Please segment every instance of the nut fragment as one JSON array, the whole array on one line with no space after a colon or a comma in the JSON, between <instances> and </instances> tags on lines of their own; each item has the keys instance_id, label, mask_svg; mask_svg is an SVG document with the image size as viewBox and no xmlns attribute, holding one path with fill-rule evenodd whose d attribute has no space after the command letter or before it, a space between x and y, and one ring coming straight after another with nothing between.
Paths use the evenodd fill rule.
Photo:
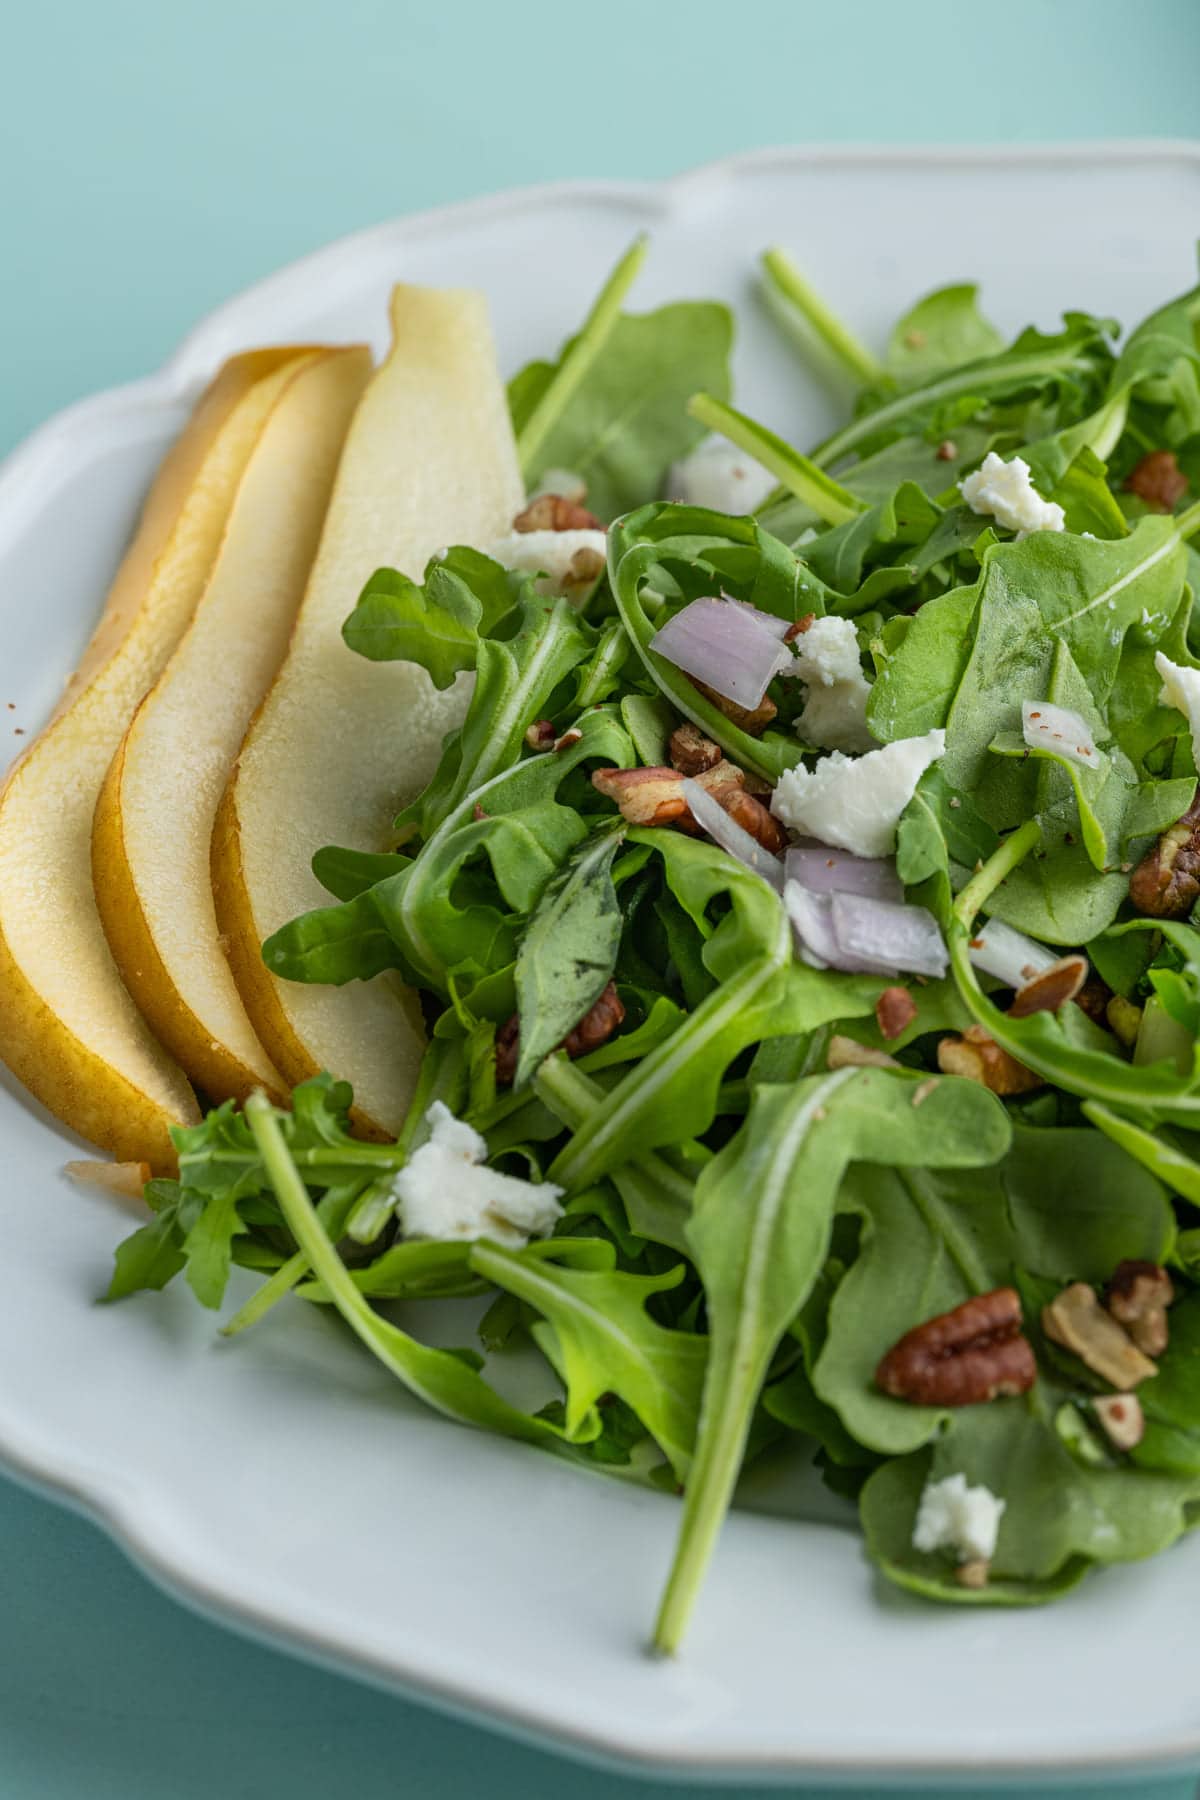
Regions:
<instances>
[{"instance_id":1,"label":"nut fragment","mask_svg":"<svg viewBox=\"0 0 1200 1800\"><path fill-rule=\"evenodd\" d=\"M1138 1037L1142 1018L1142 1009L1121 995L1113 995L1105 1008L1105 1016L1110 1029L1125 1048L1132 1049Z\"/></svg>"},{"instance_id":2,"label":"nut fragment","mask_svg":"<svg viewBox=\"0 0 1200 1800\"><path fill-rule=\"evenodd\" d=\"M826 1059L827 1067L832 1070L850 1067L876 1067L894 1069L902 1067L896 1060L885 1052L862 1044L844 1035L834 1034L829 1040Z\"/></svg>"},{"instance_id":3,"label":"nut fragment","mask_svg":"<svg viewBox=\"0 0 1200 1800\"><path fill-rule=\"evenodd\" d=\"M1171 512L1189 490L1188 478L1180 468L1175 453L1164 449L1151 452L1141 458L1128 475L1123 485L1125 490L1133 493L1156 511Z\"/></svg>"},{"instance_id":4,"label":"nut fragment","mask_svg":"<svg viewBox=\"0 0 1200 1800\"><path fill-rule=\"evenodd\" d=\"M971 1025L961 1037L944 1037L939 1042L937 1052L938 1064L943 1073L960 1076L974 1081L1000 1096L1009 1097L1032 1091L1044 1084L1043 1079L1004 1050L981 1026Z\"/></svg>"},{"instance_id":5,"label":"nut fragment","mask_svg":"<svg viewBox=\"0 0 1200 1800\"><path fill-rule=\"evenodd\" d=\"M1107 1007L1112 997L1112 992L1099 976L1092 974L1085 981L1079 992L1074 998L1081 1011L1096 1024L1103 1027L1106 1022Z\"/></svg>"},{"instance_id":6,"label":"nut fragment","mask_svg":"<svg viewBox=\"0 0 1200 1800\"><path fill-rule=\"evenodd\" d=\"M1144 1437L1145 1419L1141 1403L1135 1395L1120 1393L1097 1397L1093 1402L1093 1410L1111 1444L1119 1451L1129 1451L1138 1446Z\"/></svg>"},{"instance_id":7,"label":"nut fragment","mask_svg":"<svg viewBox=\"0 0 1200 1800\"><path fill-rule=\"evenodd\" d=\"M780 855L787 845L787 835L781 824L761 801L748 793L739 785L726 784L717 789L714 796L733 821L749 834L765 851L774 856Z\"/></svg>"},{"instance_id":8,"label":"nut fragment","mask_svg":"<svg viewBox=\"0 0 1200 1800\"><path fill-rule=\"evenodd\" d=\"M944 439L939 444L935 453L937 460L946 461L954 461L958 454L958 446L952 439Z\"/></svg>"},{"instance_id":9,"label":"nut fragment","mask_svg":"<svg viewBox=\"0 0 1200 1800\"><path fill-rule=\"evenodd\" d=\"M610 981L594 1004L558 1046L573 1060L583 1056L606 1042L625 1019L625 1008L618 995L614 984ZM495 1041L496 1079L498 1086L512 1086L519 1058L519 1018L515 1013L497 1032Z\"/></svg>"},{"instance_id":10,"label":"nut fragment","mask_svg":"<svg viewBox=\"0 0 1200 1800\"><path fill-rule=\"evenodd\" d=\"M982 1558L973 1558L958 1565L954 1573L954 1579L961 1587L971 1590L983 1590L988 1584L990 1573L990 1561Z\"/></svg>"},{"instance_id":11,"label":"nut fragment","mask_svg":"<svg viewBox=\"0 0 1200 1800\"><path fill-rule=\"evenodd\" d=\"M583 732L579 727L570 727L554 740L552 748L555 753L559 753L582 740Z\"/></svg>"},{"instance_id":12,"label":"nut fragment","mask_svg":"<svg viewBox=\"0 0 1200 1800\"><path fill-rule=\"evenodd\" d=\"M1172 1281L1166 1270L1150 1262L1128 1259L1119 1264L1107 1286L1106 1302L1109 1313L1123 1326L1139 1349L1152 1359L1161 1356L1167 1348L1169 1337L1167 1310L1176 1298Z\"/></svg>"},{"instance_id":13,"label":"nut fragment","mask_svg":"<svg viewBox=\"0 0 1200 1800\"><path fill-rule=\"evenodd\" d=\"M605 559L601 551L585 546L576 550L559 584L562 594L569 600L581 600L588 597L604 572Z\"/></svg>"},{"instance_id":14,"label":"nut fragment","mask_svg":"<svg viewBox=\"0 0 1200 1800\"><path fill-rule=\"evenodd\" d=\"M1140 1350L1120 1324L1101 1305L1093 1288L1085 1282L1070 1284L1042 1310L1042 1327L1047 1337L1077 1355L1088 1367L1121 1392L1127 1392L1157 1373L1155 1364Z\"/></svg>"},{"instance_id":15,"label":"nut fragment","mask_svg":"<svg viewBox=\"0 0 1200 1800\"><path fill-rule=\"evenodd\" d=\"M513 531L522 534L545 530L558 531L586 529L604 530L602 522L586 508L570 498L556 493L543 493L532 500L513 520Z\"/></svg>"},{"instance_id":16,"label":"nut fragment","mask_svg":"<svg viewBox=\"0 0 1200 1800\"><path fill-rule=\"evenodd\" d=\"M1174 918L1187 916L1200 894L1200 793L1199 789L1186 813L1162 835L1132 873L1129 890L1130 901L1139 912L1151 917Z\"/></svg>"},{"instance_id":17,"label":"nut fragment","mask_svg":"<svg viewBox=\"0 0 1200 1800\"><path fill-rule=\"evenodd\" d=\"M1089 968L1088 958L1076 953L1061 958L1023 984L1017 991L1009 1010L1009 1017L1020 1018L1041 1011L1055 1011L1079 995L1087 979Z\"/></svg>"},{"instance_id":18,"label":"nut fragment","mask_svg":"<svg viewBox=\"0 0 1200 1800\"><path fill-rule=\"evenodd\" d=\"M1028 1391L1036 1382L1037 1370L1032 1348L1021 1332L1022 1319L1019 1295L1008 1286L975 1298L908 1331L880 1362L875 1377L877 1385L890 1396L923 1405L952 1406L976 1404Z\"/></svg>"},{"instance_id":19,"label":"nut fragment","mask_svg":"<svg viewBox=\"0 0 1200 1800\"><path fill-rule=\"evenodd\" d=\"M632 824L643 826L662 826L692 819L682 792L683 777L676 770L659 766L629 769L599 769L591 777L594 788L616 803L623 817Z\"/></svg>"},{"instance_id":20,"label":"nut fragment","mask_svg":"<svg viewBox=\"0 0 1200 1800\"><path fill-rule=\"evenodd\" d=\"M722 761L723 753L718 745L706 737L694 723L687 721L678 726L671 735L669 747L671 763L683 775L695 777L709 770Z\"/></svg>"},{"instance_id":21,"label":"nut fragment","mask_svg":"<svg viewBox=\"0 0 1200 1800\"><path fill-rule=\"evenodd\" d=\"M916 1019L918 1010L910 991L902 986L892 986L883 990L875 1004L875 1017L881 1034L887 1041L900 1037Z\"/></svg>"},{"instance_id":22,"label":"nut fragment","mask_svg":"<svg viewBox=\"0 0 1200 1800\"><path fill-rule=\"evenodd\" d=\"M798 638L806 633L815 621L816 617L815 613L809 612L789 624L783 636L783 643L793 644Z\"/></svg>"},{"instance_id":23,"label":"nut fragment","mask_svg":"<svg viewBox=\"0 0 1200 1800\"><path fill-rule=\"evenodd\" d=\"M551 720L543 719L532 724L525 733L525 741L530 748L536 751L544 751L553 747L556 734Z\"/></svg>"},{"instance_id":24,"label":"nut fragment","mask_svg":"<svg viewBox=\"0 0 1200 1800\"><path fill-rule=\"evenodd\" d=\"M740 729L752 736L760 736L777 715L777 708L774 702L766 695L756 708L746 708L720 694L714 689L693 677L688 676L691 683L723 716Z\"/></svg>"}]
</instances>

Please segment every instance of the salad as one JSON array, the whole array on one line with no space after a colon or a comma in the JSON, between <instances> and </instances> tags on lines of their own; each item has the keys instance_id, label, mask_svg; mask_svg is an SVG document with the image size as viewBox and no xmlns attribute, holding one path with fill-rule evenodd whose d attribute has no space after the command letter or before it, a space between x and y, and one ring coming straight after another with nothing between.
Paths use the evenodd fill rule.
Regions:
<instances>
[{"instance_id":1,"label":"salad","mask_svg":"<svg viewBox=\"0 0 1200 1800\"><path fill-rule=\"evenodd\" d=\"M344 641L361 659L419 665L439 694L472 677L466 710L384 852L329 845L313 862L329 900L268 937L265 967L292 984L401 982L418 995L428 1040L403 1128L378 1142L351 1131L352 1094L336 1070L300 1083L285 1107L260 1092L175 1130L179 1176L148 1183L153 1216L118 1248L112 1298L185 1276L203 1305L219 1306L234 1265L259 1279L224 1331L237 1335L285 1299L332 1309L409 1391L451 1418L683 1497L653 1641L678 1647L742 1471L751 1460L800 1453L860 1516L868 1557L890 1582L949 1604L1029 1604L1059 1597L1097 1566L1163 1551L1200 1519L1200 861L1200 639L1192 623L1200 508L1200 289L1130 330L1080 311L1004 342L965 285L930 293L898 322L882 358L861 345L781 252L764 258L764 278L787 334L848 396L841 428L804 452L730 405L731 316L714 302L622 311L645 246L634 246L558 359L525 367L507 395L528 498L507 537L448 548L416 579L383 567L346 604ZM446 1304L437 1343L410 1330L410 1300Z\"/></svg>"}]
</instances>

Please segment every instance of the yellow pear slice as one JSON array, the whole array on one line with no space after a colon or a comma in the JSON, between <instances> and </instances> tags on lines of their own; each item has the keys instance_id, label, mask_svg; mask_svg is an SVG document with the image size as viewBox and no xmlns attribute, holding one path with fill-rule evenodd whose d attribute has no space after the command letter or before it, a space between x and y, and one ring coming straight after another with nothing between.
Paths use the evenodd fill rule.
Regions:
<instances>
[{"instance_id":1,"label":"yellow pear slice","mask_svg":"<svg viewBox=\"0 0 1200 1800\"><path fill-rule=\"evenodd\" d=\"M325 1068L355 1087L355 1127L369 1136L393 1136L401 1123L425 1041L416 1000L388 975L340 988L282 982L267 970L260 953L263 940L296 915L331 902L309 869L312 853L328 843L378 852L388 846L394 815L431 775L443 734L461 717L462 694L439 695L417 665L371 665L345 648L340 629L372 571L387 565L419 579L431 554L457 542L484 544L507 531L524 494L485 301L478 293L401 286L392 297L393 349L369 386L350 430L314 568L286 660L249 733L217 818L212 854L217 913L244 1004L273 1063L292 1084Z\"/></svg>"},{"instance_id":2,"label":"yellow pear slice","mask_svg":"<svg viewBox=\"0 0 1200 1800\"><path fill-rule=\"evenodd\" d=\"M170 656L204 588L244 469L295 349L250 353L228 363L201 399L189 424L160 470L91 642L53 718L11 770L0 792L0 1056L39 1100L77 1132L125 1161L146 1161L157 1173L175 1167L169 1127L194 1123L199 1113L187 1078L154 1039L121 981L106 940L93 896L90 849L93 809L107 769L135 708Z\"/></svg>"},{"instance_id":3,"label":"yellow pear slice","mask_svg":"<svg viewBox=\"0 0 1200 1800\"><path fill-rule=\"evenodd\" d=\"M154 688L141 704L114 757L96 805L92 844L94 886L101 919L124 982L151 1028L193 1081L212 1099L243 1098L260 1085L282 1100L287 1091L246 1015L220 942L210 878L210 848L215 814L248 725L281 664L316 551L346 431L372 369L369 349L319 351L290 365L241 481L216 563L191 623Z\"/></svg>"}]
</instances>

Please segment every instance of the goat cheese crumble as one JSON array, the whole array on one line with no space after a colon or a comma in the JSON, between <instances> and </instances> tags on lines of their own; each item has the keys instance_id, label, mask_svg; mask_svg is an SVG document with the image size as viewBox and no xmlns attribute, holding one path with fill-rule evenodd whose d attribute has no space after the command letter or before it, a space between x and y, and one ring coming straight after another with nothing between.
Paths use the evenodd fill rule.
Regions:
<instances>
[{"instance_id":1,"label":"goat cheese crumble","mask_svg":"<svg viewBox=\"0 0 1200 1800\"><path fill-rule=\"evenodd\" d=\"M686 504L735 515L747 514L755 510L777 486L776 479L768 470L724 439L714 437L707 440L688 456L671 467L667 482L667 497Z\"/></svg>"},{"instance_id":2,"label":"goat cheese crumble","mask_svg":"<svg viewBox=\"0 0 1200 1800\"><path fill-rule=\"evenodd\" d=\"M990 1561L995 1553L1000 1522L1007 1504L984 1485L969 1487L964 1474L958 1473L934 1482L927 1482L921 1496L912 1537L913 1547L924 1554L947 1550L955 1553L960 1561Z\"/></svg>"},{"instance_id":3,"label":"goat cheese crumble","mask_svg":"<svg viewBox=\"0 0 1200 1800\"><path fill-rule=\"evenodd\" d=\"M1185 715L1189 723L1194 759L1200 769L1200 669L1188 668L1175 663L1160 651L1155 656L1155 668L1162 681L1160 704L1174 707Z\"/></svg>"},{"instance_id":4,"label":"goat cheese crumble","mask_svg":"<svg viewBox=\"0 0 1200 1800\"><path fill-rule=\"evenodd\" d=\"M862 670L856 629L851 621L834 615L818 618L794 640L795 660L783 673L789 678L798 678L807 685L806 703L795 723L800 739L818 748L848 752L865 752L877 747L866 723L866 708L871 689Z\"/></svg>"},{"instance_id":5,"label":"goat cheese crumble","mask_svg":"<svg viewBox=\"0 0 1200 1800\"><path fill-rule=\"evenodd\" d=\"M1044 500L1033 486L1030 467L1021 457L1015 457L1006 463L996 452L989 452L979 469L960 482L960 490L966 503L974 513L991 515L1001 527L1015 531L1020 539L1039 530L1062 531L1065 527L1065 515L1061 505Z\"/></svg>"},{"instance_id":6,"label":"goat cheese crumble","mask_svg":"<svg viewBox=\"0 0 1200 1800\"><path fill-rule=\"evenodd\" d=\"M854 759L836 750L819 761L812 770L799 766L782 774L771 801L771 811L790 829L869 859L890 856L896 848L896 826L926 768L945 752L945 731L939 728L920 736L898 740Z\"/></svg>"},{"instance_id":7,"label":"goat cheese crumble","mask_svg":"<svg viewBox=\"0 0 1200 1800\"><path fill-rule=\"evenodd\" d=\"M487 1239L505 1248L520 1249L533 1237L547 1236L563 1213L559 1202L564 1189L550 1183L537 1184L486 1168L487 1144L482 1135L454 1116L440 1100L425 1115L431 1134L396 1176L392 1186L404 1238L428 1238L442 1241Z\"/></svg>"},{"instance_id":8,"label":"goat cheese crumble","mask_svg":"<svg viewBox=\"0 0 1200 1800\"><path fill-rule=\"evenodd\" d=\"M535 584L537 592L550 596L568 594L579 602L592 592L604 571L607 543L606 532L595 529L573 529L562 531L513 532L487 546L487 554L510 570L527 572L542 577ZM596 573L584 582L572 566L579 551L593 552Z\"/></svg>"}]
</instances>

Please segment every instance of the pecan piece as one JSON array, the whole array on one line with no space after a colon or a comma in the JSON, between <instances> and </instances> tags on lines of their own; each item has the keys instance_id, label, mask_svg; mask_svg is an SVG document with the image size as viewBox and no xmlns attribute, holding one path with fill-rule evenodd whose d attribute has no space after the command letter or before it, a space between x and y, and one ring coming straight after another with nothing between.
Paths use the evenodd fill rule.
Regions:
<instances>
[{"instance_id":1,"label":"pecan piece","mask_svg":"<svg viewBox=\"0 0 1200 1800\"><path fill-rule=\"evenodd\" d=\"M844 1035L834 1034L829 1040L826 1058L827 1067L832 1070L850 1067L878 1067L894 1069L903 1066L894 1058L880 1050L862 1044Z\"/></svg>"},{"instance_id":2,"label":"pecan piece","mask_svg":"<svg viewBox=\"0 0 1200 1800\"><path fill-rule=\"evenodd\" d=\"M1018 989L1008 1010L1010 1017L1021 1018L1039 1011L1057 1011L1062 1005L1077 998L1084 986L1089 970L1088 958L1076 953L1063 957L1026 982Z\"/></svg>"},{"instance_id":3,"label":"pecan piece","mask_svg":"<svg viewBox=\"0 0 1200 1800\"><path fill-rule=\"evenodd\" d=\"M744 790L740 784L724 784L716 790L714 796L733 821L749 834L760 847L773 856L779 856L787 845L787 834L779 822L761 801Z\"/></svg>"},{"instance_id":4,"label":"pecan piece","mask_svg":"<svg viewBox=\"0 0 1200 1800\"><path fill-rule=\"evenodd\" d=\"M1096 1024L1102 1027L1107 1023L1107 1009L1113 996L1112 992L1099 976L1092 974L1085 981L1079 992L1074 998L1081 1011Z\"/></svg>"},{"instance_id":5,"label":"pecan piece","mask_svg":"<svg viewBox=\"0 0 1200 1800\"><path fill-rule=\"evenodd\" d=\"M1144 915L1163 918L1185 917L1200 895L1200 793L1199 789L1192 804L1181 818L1165 832L1137 866L1130 879L1129 897L1134 907Z\"/></svg>"},{"instance_id":6,"label":"pecan piece","mask_svg":"<svg viewBox=\"0 0 1200 1800\"><path fill-rule=\"evenodd\" d=\"M694 723L687 721L678 726L671 735L669 745L671 763L681 774L695 778L713 768L723 760L723 753L718 745L706 737Z\"/></svg>"},{"instance_id":7,"label":"pecan piece","mask_svg":"<svg viewBox=\"0 0 1200 1800\"><path fill-rule=\"evenodd\" d=\"M955 460L958 454L958 447L956 441L949 439L944 439L939 444L935 453L937 460L949 462Z\"/></svg>"},{"instance_id":8,"label":"pecan piece","mask_svg":"<svg viewBox=\"0 0 1200 1800\"><path fill-rule=\"evenodd\" d=\"M746 708L720 694L715 689L689 675L689 681L723 716L740 729L752 736L760 736L777 715L777 708L774 702L766 695L756 708Z\"/></svg>"},{"instance_id":9,"label":"pecan piece","mask_svg":"<svg viewBox=\"0 0 1200 1800\"><path fill-rule=\"evenodd\" d=\"M1156 1358L1166 1351L1169 1339L1168 1309L1174 1302L1175 1294L1171 1277L1165 1269L1147 1261L1128 1259L1119 1264L1108 1284L1105 1298L1108 1312L1126 1330L1136 1346L1149 1357Z\"/></svg>"},{"instance_id":10,"label":"pecan piece","mask_svg":"<svg viewBox=\"0 0 1200 1800\"><path fill-rule=\"evenodd\" d=\"M937 1052L938 1064L943 1073L960 1076L974 1081L1002 1097L1010 1097L1032 1091L1044 1084L1043 1079L1008 1053L980 1025L970 1025L961 1037L943 1037L939 1042Z\"/></svg>"},{"instance_id":11,"label":"pecan piece","mask_svg":"<svg viewBox=\"0 0 1200 1800\"><path fill-rule=\"evenodd\" d=\"M875 1005L875 1016L881 1035L889 1041L902 1035L916 1019L918 1011L917 1006L909 990L902 986L891 986L882 991Z\"/></svg>"},{"instance_id":12,"label":"pecan piece","mask_svg":"<svg viewBox=\"0 0 1200 1800\"><path fill-rule=\"evenodd\" d=\"M816 615L810 611L787 626L782 642L790 644L794 643L796 639L806 633L815 621Z\"/></svg>"},{"instance_id":13,"label":"pecan piece","mask_svg":"<svg viewBox=\"0 0 1200 1800\"><path fill-rule=\"evenodd\" d=\"M591 777L594 788L616 803L623 817L632 824L643 826L664 826L691 819L682 790L683 777L676 770L657 766L629 769L599 769Z\"/></svg>"},{"instance_id":14,"label":"pecan piece","mask_svg":"<svg viewBox=\"0 0 1200 1800\"><path fill-rule=\"evenodd\" d=\"M1120 1393L1096 1398L1091 1404L1098 1420L1113 1447L1127 1453L1141 1443L1145 1430L1145 1418L1141 1403L1135 1395Z\"/></svg>"},{"instance_id":15,"label":"pecan piece","mask_svg":"<svg viewBox=\"0 0 1200 1800\"><path fill-rule=\"evenodd\" d=\"M614 983L610 981L595 1002L557 1047L574 1060L599 1047L613 1035L625 1018L625 1008L617 993ZM495 1043L497 1086L512 1086L519 1058L519 1019L515 1013L497 1030Z\"/></svg>"},{"instance_id":16,"label":"pecan piece","mask_svg":"<svg viewBox=\"0 0 1200 1800\"><path fill-rule=\"evenodd\" d=\"M556 735L555 728L550 720L544 719L532 724L525 733L526 744L535 751L546 751L553 747Z\"/></svg>"},{"instance_id":17,"label":"pecan piece","mask_svg":"<svg viewBox=\"0 0 1200 1800\"><path fill-rule=\"evenodd\" d=\"M1042 1328L1048 1338L1074 1353L1095 1373L1121 1392L1128 1392L1157 1372L1154 1362L1144 1355L1121 1325L1101 1305L1093 1288L1086 1283L1076 1282L1067 1287L1042 1310Z\"/></svg>"},{"instance_id":18,"label":"pecan piece","mask_svg":"<svg viewBox=\"0 0 1200 1800\"><path fill-rule=\"evenodd\" d=\"M593 513L569 497L554 493L543 493L535 498L513 518L513 531L522 534L546 530L555 532L582 529L604 530L603 524Z\"/></svg>"},{"instance_id":19,"label":"pecan piece","mask_svg":"<svg viewBox=\"0 0 1200 1800\"><path fill-rule=\"evenodd\" d=\"M1141 458L1127 476L1123 485L1126 491L1133 493L1155 511L1170 513L1189 490L1188 478L1180 468L1175 454L1172 450L1163 449L1150 452Z\"/></svg>"},{"instance_id":20,"label":"pecan piece","mask_svg":"<svg viewBox=\"0 0 1200 1800\"><path fill-rule=\"evenodd\" d=\"M927 1321L906 1333L878 1364L875 1379L882 1392L919 1405L956 1406L983 1403L998 1397L1025 1393L1035 1384L1037 1373L1032 1347L1022 1333L1021 1303L1015 1289L1007 1287L970 1299L952 1310Z\"/></svg>"},{"instance_id":21,"label":"pecan piece","mask_svg":"<svg viewBox=\"0 0 1200 1800\"><path fill-rule=\"evenodd\" d=\"M582 601L589 597L604 572L605 558L599 550L584 546L576 550L559 584L562 595L572 601Z\"/></svg>"}]
</instances>

